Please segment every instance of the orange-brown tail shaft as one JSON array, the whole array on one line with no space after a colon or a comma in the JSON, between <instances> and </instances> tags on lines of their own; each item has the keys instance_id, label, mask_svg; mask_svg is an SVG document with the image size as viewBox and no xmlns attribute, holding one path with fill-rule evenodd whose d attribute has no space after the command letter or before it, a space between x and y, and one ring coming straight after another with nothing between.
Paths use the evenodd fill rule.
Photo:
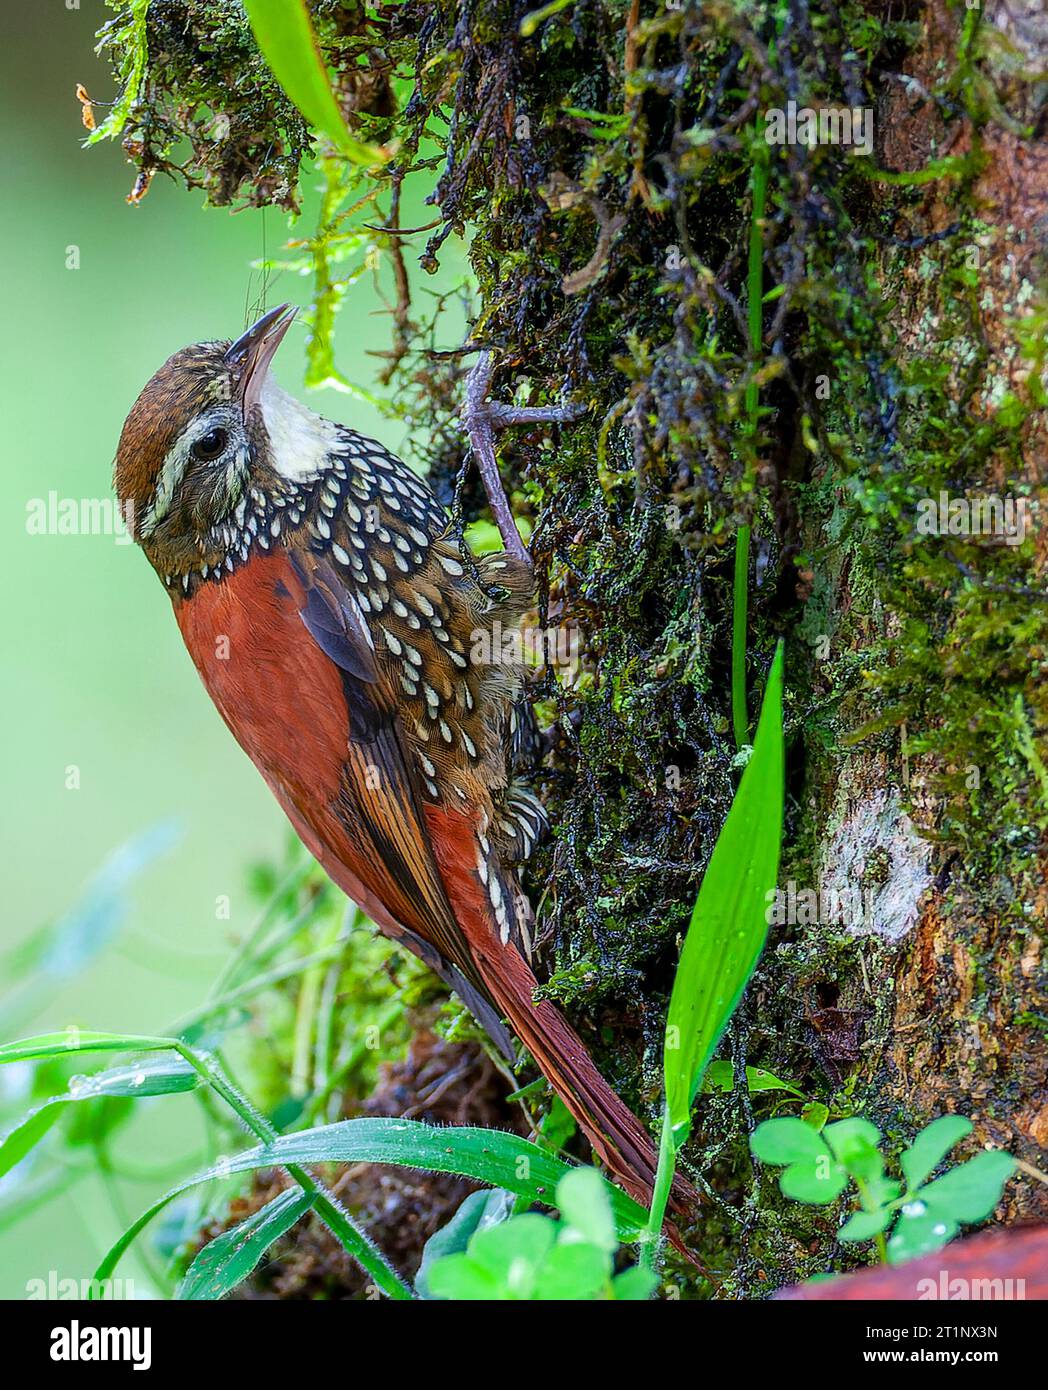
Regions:
<instances>
[{"instance_id":1,"label":"orange-brown tail shaft","mask_svg":"<svg viewBox=\"0 0 1048 1390\"><path fill-rule=\"evenodd\" d=\"M475 875L474 831L464 832L465 817L432 811L426 819L449 900L470 949L471 961L483 985L584 1133L613 1178L641 1204L649 1205L657 1166L656 1150L647 1131L600 1074L583 1042L552 1003L533 1000L538 983L529 965L513 944L502 945ZM682 1179L677 1178L671 1197L671 1207L682 1214L697 1205L699 1195Z\"/></svg>"},{"instance_id":2,"label":"orange-brown tail shaft","mask_svg":"<svg viewBox=\"0 0 1048 1390\"><path fill-rule=\"evenodd\" d=\"M503 951L495 969L487 959L478 962L484 982L513 1029L588 1138L594 1150L611 1173L637 1200L647 1205L654 1182L656 1159L651 1139L638 1120L603 1079L581 1040L555 1007L547 1001L533 1002L533 992L538 983L524 959L513 948Z\"/></svg>"},{"instance_id":3,"label":"orange-brown tail shaft","mask_svg":"<svg viewBox=\"0 0 1048 1390\"><path fill-rule=\"evenodd\" d=\"M656 1152L647 1131L600 1074L583 1042L551 1003L532 999L537 982L525 960L511 947L501 954L495 969L486 956L478 962L482 978L504 1014L550 1084L580 1126L613 1179L645 1207L650 1204L657 1163ZM675 1179L670 1199L671 1210L680 1215L692 1214L699 1201L698 1194L679 1174ZM674 1226L667 1224L666 1234L680 1252L695 1263Z\"/></svg>"}]
</instances>

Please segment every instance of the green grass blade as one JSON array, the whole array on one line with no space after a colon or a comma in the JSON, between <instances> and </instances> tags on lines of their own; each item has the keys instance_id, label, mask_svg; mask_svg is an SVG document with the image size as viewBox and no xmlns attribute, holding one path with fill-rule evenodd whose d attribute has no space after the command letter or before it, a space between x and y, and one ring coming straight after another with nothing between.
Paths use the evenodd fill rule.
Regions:
<instances>
[{"instance_id":1,"label":"green grass blade","mask_svg":"<svg viewBox=\"0 0 1048 1390\"><path fill-rule=\"evenodd\" d=\"M377 1248L357 1226L337 1202L322 1192L314 1190L305 1194L311 1197L314 1207L348 1252L362 1267L378 1288L394 1299L407 1300L412 1297L411 1291ZM160 1198L124 1231L107 1253L96 1272L95 1280L109 1279L122 1256L149 1222L173 1200L201 1183L226 1177L235 1172L272 1166L272 1160L255 1163L242 1163L235 1160L222 1163L177 1185Z\"/></svg>"},{"instance_id":2,"label":"green grass blade","mask_svg":"<svg viewBox=\"0 0 1048 1390\"><path fill-rule=\"evenodd\" d=\"M384 163L385 151L358 139L350 132L333 94L328 76L318 48L308 12L302 0L242 0L257 42L272 72L290 99L310 124L329 138L339 152L358 165L369 167Z\"/></svg>"},{"instance_id":3,"label":"green grass blade","mask_svg":"<svg viewBox=\"0 0 1048 1390\"><path fill-rule=\"evenodd\" d=\"M250 1275L262 1256L278 1238L287 1233L314 1205L314 1195L292 1188L285 1191L236 1226L213 1239L198 1253L178 1287L176 1298L180 1300L216 1300L223 1297Z\"/></svg>"},{"instance_id":4,"label":"green grass blade","mask_svg":"<svg viewBox=\"0 0 1048 1390\"><path fill-rule=\"evenodd\" d=\"M294 1170L304 1163L381 1163L468 1176L535 1201L553 1204L557 1182L573 1168L535 1145L509 1132L465 1127L436 1128L416 1121L381 1118L360 1118L282 1136L265 1145L241 1153L177 1185L144 1212L118 1239L97 1269L96 1279L108 1279L125 1251L145 1226L171 1201L197 1184L278 1165ZM636 1240L644 1227L647 1213L623 1192L607 1184L619 1239ZM384 1288L367 1257L377 1254L368 1242L366 1248L351 1251ZM365 1239L352 1225L344 1240ZM316 1209L330 1223L330 1214L320 1200Z\"/></svg>"},{"instance_id":5,"label":"green grass blade","mask_svg":"<svg viewBox=\"0 0 1048 1390\"><path fill-rule=\"evenodd\" d=\"M750 525L740 525L737 531L733 578L732 645L731 656L731 700L733 732L737 748L741 748L749 743L749 722L746 675L748 611L748 592L751 530Z\"/></svg>"},{"instance_id":6,"label":"green grass blade","mask_svg":"<svg viewBox=\"0 0 1048 1390\"><path fill-rule=\"evenodd\" d=\"M771 666L753 750L703 878L675 978L668 1014L664 1066L667 1103L675 1148L680 1148L690 1131L690 1110L709 1060L755 966L767 936L767 893L775 887L781 847L784 800L784 749L782 719L783 650L780 643Z\"/></svg>"},{"instance_id":7,"label":"green grass blade","mask_svg":"<svg viewBox=\"0 0 1048 1390\"><path fill-rule=\"evenodd\" d=\"M67 1055L71 1052L112 1051L175 1051L183 1061L169 1065L179 1067L184 1063L202 1082L210 1086L234 1110L248 1129L267 1140L275 1132L229 1081L213 1058L195 1051L179 1039L82 1031L73 1027L63 1033L45 1034L0 1047L0 1063ZM333 1197L298 1167L289 1161L287 1170L312 1197L315 1209L353 1258L357 1259L376 1285L393 1298L410 1299L411 1290ZM218 1169L191 1180L170 1192L126 1231L106 1258L114 1263L146 1223L174 1197L199 1182L237 1170L224 1164ZM13 1144L12 1155L18 1152L18 1146L38 1142L52 1121L40 1120ZM141 1072L141 1064L133 1073Z\"/></svg>"},{"instance_id":8,"label":"green grass blade","mask_svg":"<svg viewBox=\"0 0 1048 1390\"><path fill-rule=\"evenodd\" d=\"M61 1116L63 1106L55 1101L49 1101L25 1115L12 1130L8 1132L0 1142L0 1176L4 1176L22 1160L46 1135Z\"/></svg>"},{"instance_id":9,"label":"green grass blade","mask_svg":"<svg viewBox=\"0 0 1048 1390\"><path fill-rule=\"evenodd\" d=\"M759 388L754 375L762 346L763 226L766 204L770 154L768 145L758 138L755 143L751 180L752 194L747 273L747 318L748 342L751 358L751 379L747 384L745 394L745 422L753 457L747 463L747 488L751 487L756 463L756 451L759 417ZM749 743L749 721L746 679L749 565L752 531L748 524L739 525L736 540L733 587L731 698L733 729L736 745L740 748Z\"/></svg>"},{"instance_id":10,"label":"green grass blade","mask_svg":"<svg viewBox=\"0 0 1048 1390\"><path fill-rule=\"evenodd\" d=\"M78 1052L139 1052L169 1050L178 1046L176 1039L107 1033L71 1027L63 1032L38 1035L0 1045L0 1064L63 1056Z\"/></svg>"},{"instance_id":11,"label":"green grass blade","mask_svg":"<svg viewBox=\"0 0 1048 1390\"><path fill-rule=\"evenodd\" d=\"M416 1121L363 1117L285 1136L255 1153L264 1163L374 1162L463 1175L532 1200L553 1204L556 1185L573 1167L535 1144L506 1131L459 1126L439 1129ZM646 1217L644 1210L623 1192L607 1184L620 1239L630 1239L643 1227Z\"/></svg>"},{"instance_id":12,"label":"green grass blade","mask_svg":"<svg viewBox=\"0 0 1048 1390\"><path fill-rule=\"evenodd\" d=\"M35 1147L61 1116L66 1106L80 1101L101 1098L133 1098L183 1093L197 1089L202 1080L189 1065L180 1059L143 1062L98 1073L88 1078L73 1079L68 1092L53 1096L25 1115L0 1142L0 1177L7 1173Z\"/></svg>"}]
</instances>

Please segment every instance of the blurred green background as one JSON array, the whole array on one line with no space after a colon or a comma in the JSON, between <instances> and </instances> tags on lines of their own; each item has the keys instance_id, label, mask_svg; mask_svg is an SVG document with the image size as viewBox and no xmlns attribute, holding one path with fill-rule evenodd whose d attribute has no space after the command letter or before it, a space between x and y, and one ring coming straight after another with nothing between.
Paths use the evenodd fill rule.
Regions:
<instances>
[{"instance_id":1,"label":"blurred green background","mask_svg":"<svg viewBox=\"0 0 1048 1390\"><path fill-rule=\"evenodd\" d=\"M259 910L247 888L251 865L283 854L288 836L281 813L219 719L189 662L161 587L137 549L108 535L29 535L25 521L31 498L108 498L113 454L125 414L145 381L170 353L192 340L238 335L261 287L250 262L280 249L288 224L280 212L204 210L200 197L159 176L139 208L124 202L134 176L117 144L83 149L76 82L102 101L114 95L109 73L94 55L95 32L108 14L100 0L40 0L7 9L1 58L5 110L3 260L6 271L3 358L2 506L8 607L4 681L8 725L4 840L9 866L2 943L1 1040L70 1026L156 1034L195 1005ZM120 1228L165 1183L110 1187L91 1172L57 1199L33 1207L31 1197L47 1166L43 1158L0 1183L0 1296L24 1297L28 1278L86 1277ZM92 954L67 943L61 956L35 933L66 921L109 856L162 822L178 829L129 884L122 922L105 907L77 920L80 946L105 945ZM345 376L374 391L381 363L366 352L388 347L390 324L370 273L349 289L336 338L338 366ZM199 1149L199 1127L188 1099L145 1102L120 1150L160 1166ZM403 448L405 430L347 395L324 390L309 397L314 408ZM297 323L275 368L286 388L302 393L305 327ZM0 1068L3 1128L27 1105L28 1068ZM284 274L269 285L268 303L309 301L309 281ZM462 278L461 253L449 246L436 289ZM303 228L310 228L316 178L306 177ZM404 218L429 221L416 188ZM122 1271L148 1289L146 1274L133 1256ZM230 900L229 920L216 920L216 900ZM107 872L120 881L127 861L117 860ZM71 246L79 249L79 269L66 268Z\"/></svg>"}]
</instances>

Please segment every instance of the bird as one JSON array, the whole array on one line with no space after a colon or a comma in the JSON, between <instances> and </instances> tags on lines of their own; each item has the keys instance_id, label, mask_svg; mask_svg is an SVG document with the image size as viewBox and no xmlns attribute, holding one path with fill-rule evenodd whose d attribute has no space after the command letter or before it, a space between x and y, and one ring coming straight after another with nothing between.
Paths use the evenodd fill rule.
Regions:
<instances>
[{"instance_id":1,"label":"bird","mask_svg":"<svg viewBox=\"0 0 1048 1390\"><path fill-rule=\"evenodd\" d=\"M649 1132L603 1078L579 1036L551 1001L534 999L533 917L519 872L547 822L542 803L513 773L511 750L521 730L523 668L507 657L506 633L516 630L532 599L532 567L519 551L472 556L425 480L377 441L318 415L278 385L269 366L297 311L281 304L235 340L200 341L173 354L148 382L125 418L114 467L114 487L129 528L170 597L184 644L219 713L280 804L305 846L335 884L391 939L421 958L455 992L508 1061L516 1061L511 1029L572 1115L611 1176L640 1203L650 1200L657 1162ZM680 1212L690 1199L687 1185L678 1179L671 1204Z\"/></svg>"}]
</instances>

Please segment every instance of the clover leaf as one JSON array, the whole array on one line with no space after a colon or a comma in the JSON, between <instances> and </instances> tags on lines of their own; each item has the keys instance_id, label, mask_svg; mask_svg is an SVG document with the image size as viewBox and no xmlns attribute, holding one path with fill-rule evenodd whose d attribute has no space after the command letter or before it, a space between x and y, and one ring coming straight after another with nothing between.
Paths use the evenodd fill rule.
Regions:
<instances>
[{"instance_id":1,"label":"clover leaf","mask_svg":"<svg viewBox=\"0 0 1048 1390\"><path fill-rule=\"evenodd\" d=\"M841 1242L877 1241L883 1257L892 1265L939 1249L956 1235L961 1225L984 1221L992 1212L1017 1164L1009 1154L999 1151L982 1152L930 1182L926 1181L956 1144L973 1130L970 1120L949 1114L930 1123L898 1157L905 1183L886 1175L880 1133L870 1121L854 1116L817 1130L801 1119L781 1118L763 1122L751 1135L750 1146L755 1158L784 1168L778 1182L784 1195L809 1204L824 1205L834 1200L853 1179L861 1208L851 1213L837 1232ZM888 1241L883 1234L895 1223Z\"/></svg>"}]
</instances>

